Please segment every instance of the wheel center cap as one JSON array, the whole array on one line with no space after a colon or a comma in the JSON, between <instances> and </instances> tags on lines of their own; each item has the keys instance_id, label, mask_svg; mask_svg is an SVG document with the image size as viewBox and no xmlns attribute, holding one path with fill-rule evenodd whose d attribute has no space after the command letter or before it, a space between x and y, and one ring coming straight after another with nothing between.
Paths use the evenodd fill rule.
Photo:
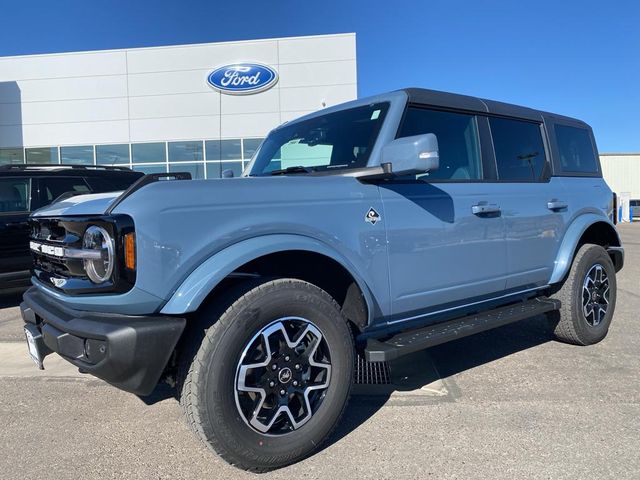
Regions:
<instances>
[{"instance_id":1,"label":"wheel center cap","mask_svg":"<svg viewBox=\"0 0 640 480\"><path fill-rule=\"evenodd\" d=\"M595 290L592 294L592 300L595 301L598 299L598 295L596 291Z\"/></svg>"},{"instance_id":2,"label":"wheel center cap","mask_svg":"<svg viewBox=\"0 0 640 480\"><path fill-rule=\"evenodd\" d=\"M286 367L279 371L278 376L280 383L285 384L289 382L291 380L292 376L292 372L290 368Z\"/></svg>"}]
</instances>

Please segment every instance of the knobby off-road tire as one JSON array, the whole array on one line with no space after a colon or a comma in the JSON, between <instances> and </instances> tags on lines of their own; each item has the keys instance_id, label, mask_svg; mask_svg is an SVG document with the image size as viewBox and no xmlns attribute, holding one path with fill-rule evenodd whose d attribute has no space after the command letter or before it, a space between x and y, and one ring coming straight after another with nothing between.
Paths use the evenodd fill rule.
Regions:
<instances>
[{"instance_id":1,"label":"knobby off-road tire","mask_svg":"<svg viewBox=\"0 0 640 480\"><path fill-rule=\"evenodd\" d=\"M550 319L556 338L561 341L577 345L591 345L599 342L606 337L615 310L617 285L615 268L605 249L599 245L585 244L578 251L575 256L570 270L562 286L552 297L561 301L561 306L560 310L551 314Z\"/></svg>"},{"instance_id":2,"label":"knobby off-road tire","mask_svg":"<svg viewBox=\"0 0 640 480\"><path fill-rule=\"evenodd\" d=\"M182 408L191 427L203 442L228 462L242 469L260 472L282 467L301 460L319 449L338 423L346 407L351 388L354 364L354 343L351 331L337 304L325 291L304 281L292 279L251 281L226 294L228 307L220 316L220 304L200 312L201 319L210 324L200 344L192 346L194 354L184 354L178 377L178 386ZM205 318L213 314L220 318Z\"/></svg>"}]
</instances>

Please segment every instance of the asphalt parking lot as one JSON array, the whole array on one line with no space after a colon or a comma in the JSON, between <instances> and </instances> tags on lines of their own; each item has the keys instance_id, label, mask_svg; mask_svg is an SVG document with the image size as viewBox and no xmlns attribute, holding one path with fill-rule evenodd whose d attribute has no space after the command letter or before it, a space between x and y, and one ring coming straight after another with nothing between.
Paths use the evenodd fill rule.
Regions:
<instances>
[{"instance_id":1,"label":"asphalt parking lot","mask_svg":"<svg viewBox=\"0 0 640 480\"><path fill-rule=\"evenodd\" d=\"M299 464L260 476L267 479L328 478L562 478L588 479L640 478L640 327L637 313L640 309L640 224L619 227L626 250L626 267L618 276L618 305L608 339L593 347L575 347L552 341L543 318L535 318L428 350L410 359L396 388L360 389L351 403L341 427L321 452ZM183 421L176 401L160 388L150 407L139 399L77 372L65 363L48 356L44 373L36 370L27 357L17 305L19 296L0 297L0 479L65 479L150 478L229 479L257 477L226 465L195 439Z\"/></svg>"}]
</instances>

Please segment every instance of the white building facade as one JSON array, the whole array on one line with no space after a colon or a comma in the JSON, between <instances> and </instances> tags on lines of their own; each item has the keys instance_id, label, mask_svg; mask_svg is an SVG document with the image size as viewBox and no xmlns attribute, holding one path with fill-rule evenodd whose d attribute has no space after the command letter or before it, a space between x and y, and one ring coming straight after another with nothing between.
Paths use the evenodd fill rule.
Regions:
<instances>
[{"instance_id":1,"label":"white building facade","mask_svg":"<svg viewBox=\"0 0 640 480\"><path fill-rule=\"evenodd\" d=\"M618 194L630 192L630 198L636 200L640 200L640 153L612 153L610 154L601 154L600 159L604 178L611 189Z\"/></svg>"},{"instance_id":2,"label":"white building facade","mask_svg":"<svg viewBox=\"0 0 640 480\"><path fill-rule=\"evenodd\" d=\"M219 178L223 169L231 169L239 173L266 134L279 124L309 112L357 98L357 80L355 34L332 35L190 45L9 57L0 58L0 163L119 165L150 173L173 171L190 171L194 178ZM275 77L269 84L253 90L238 92L220 91L209 80L216 69L230 67L242 72L245 65L259 65L274 73ZM259 78L249 77L248 85Z\"/></svg>"}]
</instances>

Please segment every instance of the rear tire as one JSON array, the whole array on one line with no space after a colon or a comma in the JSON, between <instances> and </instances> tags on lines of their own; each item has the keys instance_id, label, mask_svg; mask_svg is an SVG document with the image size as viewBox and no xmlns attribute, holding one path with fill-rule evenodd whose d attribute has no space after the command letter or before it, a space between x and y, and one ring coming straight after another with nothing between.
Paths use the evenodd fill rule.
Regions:
<instances>
[{"instance_id":1,"label":"rear tire","mask_svg":"<svg viewBox=\"0 0 640 480\"><path fill-rule=\"evenodd\" d=\"M549 315L557 339L564 342L577 345L591 345L599 342L606 337L615 310L617 285L615 268L605 249L599 245L585 244L578 251L575 256L570 270L561 287L552 297L561 301L561 309Z\"/></svg>"},{"instance_id":2,"label":"rear tire","mask_svg":"<svg viewBox=\"0 0 640 480\"><path fill-rule=\"evenodd\" d=\"M231 301L229 306L207 331L194 356L185 355L178 387L181 391L181 405L192 428L202 441L229 463L246 470L262 472L282 467L298 461L318 450L337 425L346 407L352 383L354 360L354 344L351 331L334 300L320 288L301 280L280 279L253 283Z\"/></svg>"}]
</instances>

